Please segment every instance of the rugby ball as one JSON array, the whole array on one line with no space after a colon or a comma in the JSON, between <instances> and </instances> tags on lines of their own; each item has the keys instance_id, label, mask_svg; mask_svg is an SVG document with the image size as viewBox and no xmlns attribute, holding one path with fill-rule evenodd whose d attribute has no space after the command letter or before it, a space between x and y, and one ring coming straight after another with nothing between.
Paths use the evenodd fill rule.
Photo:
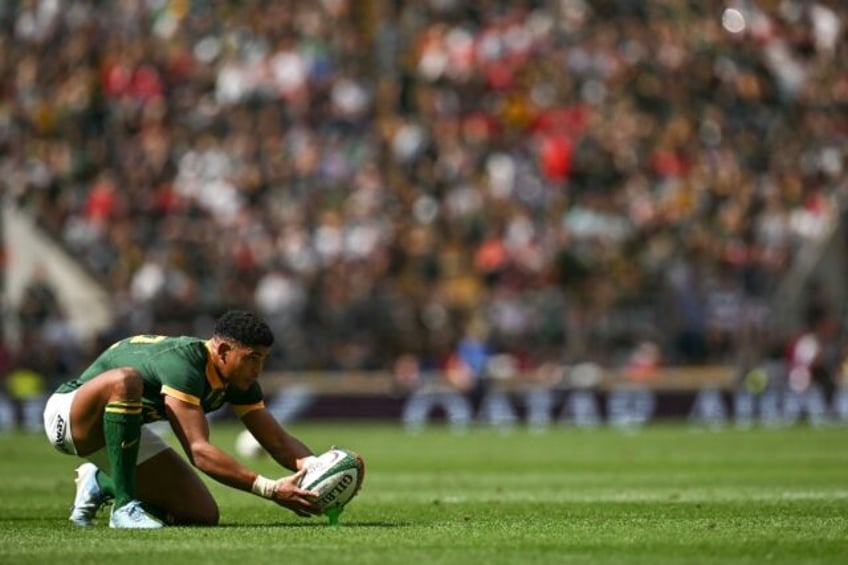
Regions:
<instances>
[{"instance_id":1,"label":"rugby ball","mask_svg":"<svg viewBox=\"0 0 848 565\"><path fill-rule=\"evenodd\" d=\"M333 448L317 456L306 465L307 470L300 483L300 487L317 492L316 503L323 511L343 508L358 492L363 482L365 469L363 459L356 453L342 448Z\"/></svg>"}]
</instances>

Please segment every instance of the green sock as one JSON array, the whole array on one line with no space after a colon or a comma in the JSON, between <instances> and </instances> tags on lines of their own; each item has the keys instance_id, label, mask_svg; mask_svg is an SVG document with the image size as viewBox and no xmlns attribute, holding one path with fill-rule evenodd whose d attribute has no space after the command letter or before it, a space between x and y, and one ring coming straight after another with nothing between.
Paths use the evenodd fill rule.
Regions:
<instances>
[{"instance_id":1,"label":"green sock","mask_svg":"<svg viewBox=\"0 0 848 565\"><path fill-rule=\"evenodd\" d=\"M115 496L115 486L113 481L110 476L100 469L99 468L95 476L95 479L101 491L113 499Z\"/></svg>"},{"instance_id":2,"label":"green sock","mask_svg":"<svg viewBox=\"0 0 848 565\"><path fill-rule=\"evenodd\" d=\"M141 411L142 405L141 401L122 400L108 403L105 409L104 418L104 433L108 458L112 469L111 475L115 495L114 508L119 508L135 498L136 468L142 421Z\"/></svg>"}]
</instances>

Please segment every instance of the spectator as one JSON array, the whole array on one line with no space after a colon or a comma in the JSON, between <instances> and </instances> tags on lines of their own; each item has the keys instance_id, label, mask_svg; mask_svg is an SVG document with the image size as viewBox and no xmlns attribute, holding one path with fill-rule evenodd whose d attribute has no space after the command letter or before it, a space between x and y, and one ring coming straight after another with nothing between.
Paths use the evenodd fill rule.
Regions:
<instances>
[{"instance_id":1,"label":"spectator","mask_svg":"<svg viewBox=\"0 0 848 565\"><path fill-rule=\"evenodd\" d=\"M790 343L787 351L788 387L795 392L802 393L812 386L816 386L820 388L828 404L832 401L837 385L834 351L837 326L831 314L818 306L814 306L808 311L805 329Z\"/></svg>"},{"instance_id":2,"label":"spectator","mask_svg":"<svg viewBox=\"0 0 848 565\"><path fill-rule=\"evenodd\" d=\"M134 309L150 311L147 331L192 332L202 313L239 305L261 308L291 335L283 354L269 361L272 369L389 368L403 353L436 360L460 343L463 319L481 311L491 328L491 348L520 357L525 365L625 358L636 336L654 334L667 362L726 362L738 356L738 332L762 332L775 282L790 270L801 244L828 235L845 183L844 107L848 85L838 63L846 59L848 7L836 2L749 3L732 26L714 6L696 2L409 2L379 1L199 3L113 3L95 8L87 1L17 3L0 14L0 168L5 189L92 270L115 296L130 296ZM680 316L668 321L663 306L674 302Z\"/></svg>"}]
</instances>

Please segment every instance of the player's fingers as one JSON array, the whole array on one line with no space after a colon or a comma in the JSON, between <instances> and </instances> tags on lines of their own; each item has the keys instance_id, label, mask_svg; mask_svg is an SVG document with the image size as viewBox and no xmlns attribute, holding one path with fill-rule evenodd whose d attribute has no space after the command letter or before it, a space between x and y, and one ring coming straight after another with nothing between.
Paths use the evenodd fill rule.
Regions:
<instances>
[{"instance_id":1,"label":"player's fingers","mask_svg":"<svg viewBox=\"0 0 848 565\"><path fill-rule=\"evenodd\" d=\"M301 517L310 517L313 515L301 508L301 506L293 501L289 501L281 506L283 506L291 511L297 515Z\"/></svg>"},{"instance_id":2,"label":"player's fingers","mask_svg":"<svg viewBox=\"0 0 848 565\"><path fill-rule=\"evenodd\" d=\"M292 497L285 501L280 501L278 504L290 510L299 516L306 517L318 514L320 514L320 509L309 501L298 497Z\"/></svg>"},{"instance_id":3,"label":"player's fingers","mask_svg":"<svg viewBox=\"0 0 848 565\"><path fill-rule=\"evenodd\" d=\"M298 485L305 473L305 469L302 469L291 475L283 477L278 480L294 485Z\"/></svg>"},{"instance_id":4,"label":"player's fingers","mask_svg":"<svg viewBox=\"0 0 848 565\"><path fill-rule=\"evenodd\" d=\"M321 494L315 491L297 488L294 493L300 496L309 499L316 498Z\"/></svg>"},{"instance_id":5,"label":"player's fingers","mask_svg":"<svg viewBox=\"0 0 848 565\"><path fill-rule=\"evenodd\" d=\"M304 468L289 476L284 478L287 482L293 485L298 486L305 474L306 469Z\"/></svg>"},{"instance_id":6,"label":"player's fingers","mask_svg":"<svg viewBox=\"0 0 848 565\"><path fill-rule=\"evenodd\" d=\"M311 514L321 514L321 509L316 504L309 499L304 498L300 498L296 500L300 505L302 510L310 513Z\"/></svg>"}]
</instances>

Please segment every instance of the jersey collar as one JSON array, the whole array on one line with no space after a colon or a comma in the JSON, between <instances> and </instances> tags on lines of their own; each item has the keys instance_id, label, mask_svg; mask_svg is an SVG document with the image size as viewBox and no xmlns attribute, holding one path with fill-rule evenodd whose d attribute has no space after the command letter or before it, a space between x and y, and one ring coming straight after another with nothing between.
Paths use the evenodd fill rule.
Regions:
<instances>
[{"instance_id":1,"label":"jersey collar","mask_svg":"<svg viewBox=\"0 0 848 565\"><path fill-rule=\"evenodd\" d=\"M208 382L213 389L224 389L226 386L222 380L214 364L213 357L214 354L211 343L211 339L205 342L206 348L208 352L207 361L205 369L206 377Z\"/></svg>"}]
</instances>

